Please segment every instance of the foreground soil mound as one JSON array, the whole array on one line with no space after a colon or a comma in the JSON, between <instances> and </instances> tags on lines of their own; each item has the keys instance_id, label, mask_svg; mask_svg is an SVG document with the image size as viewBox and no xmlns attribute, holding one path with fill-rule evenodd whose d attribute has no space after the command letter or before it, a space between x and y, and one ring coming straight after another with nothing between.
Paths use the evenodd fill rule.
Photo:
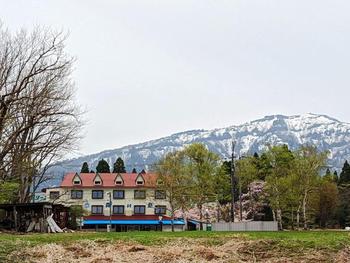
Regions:
<instances>
[{"instance_id":1,"label":"foreground soil mound","mask_svg":"<svg viewBox=\"0 0 350 263\"><path fill-rule=\"evenodd\" d=\"M238 238L221 240L203 239L197 240L182 238L177 238L159 245L149 245L145 246L135 243L125 241L97 240L85 240L67 244L57 243L52 243L31 247L27 247L20 251L15 251L8 256L9 262L28 262L37 263L41 262L50 263L82 262L87 263L124 262L156 262L154 263L172 262L248 262L350 262L350 248L343 249L340 251L327 251L314 249L296 250L287 249L276 242L271 240L244 240Z\"/></svg>"}]
</instances>

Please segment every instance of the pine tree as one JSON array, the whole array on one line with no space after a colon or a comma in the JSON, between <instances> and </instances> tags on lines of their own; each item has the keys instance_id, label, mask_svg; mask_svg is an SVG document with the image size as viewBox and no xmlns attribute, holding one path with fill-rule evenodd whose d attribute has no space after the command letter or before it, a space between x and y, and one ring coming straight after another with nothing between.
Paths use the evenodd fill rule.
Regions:
<instances>
[{"instance_id":1,"label":"pine tree","mask_svg":"<svg viewBox=\"0 0 350 263\"><path fill-rule=\"evenodd\" d=\"M349 184L350 182L350 166L347 160L346 160L342 169L342 172L340 173L339 182L337 183L342 184Z\"/></svg>"},{"instance_id":2,"label":"pine tree","mask_svg":"<svg viewBox=\"0 0 350 263\"><path fill-rule=\"evenodd\" d=\"M334 171L333 176L335 182L338 183L339 178L338 175L337 171Z\"/></svg>"},{"instance_id":3,"label":"pine tree","mask_svg":"<svg viewBox=\"0 0 350 263\"><path fill-rule=\"evenodd\" d=\"M87 162L84 162L81 169L81 173L89 173L89 167Z\"/></svg>"},{"instance_id":4,"label":"pine tree","mask_svg":"<svg viewBox=\"0 0 350 263\"><path fill-rule=\"evenodd\" d=\"M146 172L143 168L142 171L139 173L143 174L146 174Z\"/></svg>"},{"instance_id":5,"label":"pine tree","mask_svg":"<svg viewBox=\"0 0 350 263\"><path fill-rule=\"evenodd\" d=\"M90 170L90 173L95 173L95 171L94 170Z\"/></svg>"},{"instance_id":6,"label":"pine tree","mask_svg":"<svg viewBox=\"0 0 350 263\"><path fill-rule=\"evenodd\" d=\"M133 168L132 173L137 173L137 172L136 168Z\"/></svg>"},{"instance_id":7,"label":"pine tree","mask_svg":"<svg viewBox=\"0 0 350 263\"><path fill-rule=\"evenodd\" d=\"M113 165L113 173L126 173L126 171L123 159L119 157L118 157Z\"/></svg>"},{"instance_id":8,"label":"pine tree","mask_svg":"<svg viewBox=\"0 0 350 263\"><path fill-rule=\"evenodd\" d=\"M101 173L110 173L110 167L108 163L108 162L103 159L102 160L101 159L96 167L96 172Z\"/></svg>"}]
</instances>

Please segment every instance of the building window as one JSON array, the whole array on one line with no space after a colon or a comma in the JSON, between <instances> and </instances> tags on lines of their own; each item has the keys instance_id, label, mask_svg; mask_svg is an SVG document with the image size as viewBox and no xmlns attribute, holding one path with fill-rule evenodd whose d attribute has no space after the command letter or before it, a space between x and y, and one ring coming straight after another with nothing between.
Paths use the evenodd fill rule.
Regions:
<instances>
[{"instance_id":1,"label":"building window","mask_svg":"<svg viewBox=\"0 0 350 263\"><path fill-rule=\"evenodd\" d=\"M97 181L96 179L95 184L96 185L101 185L101 181Z\"/></svg>"},{"instance_id":2,"label":"building window","mask_svg":"<svg viewBox=\"0 0 350 263\"><path fill-rule=\"evenodd\" d=\"M51 191L49 197L51 200L55 200L59 198L59 191Z\"/></svg>"},{"instance_id":3,"label":"building window","mask_svg":"<svg viewBox=\"0 0 350 263\"><path fill-rule=\"evenodd\" d=\"M103 206L101 205L92 205L91 208L91 213L95 215L102 215L103 213Z\"/></svg>"},{"instance_id":4,"label":"building window","mask_svg":"<svg viewBox=\"0 0 350 263\"><path fill-rule=\"evenodd\" d=\"M74 182L74 185L80 185L80 180L74 180L73 184Z\"/></svg>"},{"instance_id":5,"label":"building window","mask_svg":"<svg viewBox=\"0 0 350 263\"><path fill-rule=\"evenodd\" d=\"M155 206L155 214L160 215L162 215L166 214L166 206Z\"/></svg>"},{"instance_id":6,"label":"building window","mask_svg":"<svg viewBox=\"0 0 350 263\"><path fill-rule=\"evenodd\" d=\"M113 193L113 199L123 199L125 198L125 194L124 190L114 190Z\"/></svg>"},{"instance_id":7,"label":"building window","mask_svg":"<svg viewBox=\"0 0 350 263\"><path fill-rule=\"evenodd\" d=\"M124 213L124 206L122 205L114 205L113 208L113 214L123 215Z\"/></svg>"},{"instance_id":8,"label":"building window","mask_svg":"<svg viewBox=\"0 0 350 263\"><path fill-rule=\"evenodd\" d=\"M83 191L81 190L71 190L71 199L82 199L83 197Z\"/></svg>"},{"instance_id":9,"label":"building window","mask_svg":"<svg viewBox=\"0 0 350 263\"><path fill-rule=\"evenodd\" d=\"M134 199L145 199L146 197L146 191L144 190L134 190Z\"/></svg>"},{"instance_id":10,"label":"building window","mask_svg":"<svg viewBox=\"0 0 350 263\"><path fill-rule=\"evenodd\" d=\"M163 190L155 190L155 199L166 199L166 192Z\"/></svg>"},{"instance_id":11,"label":"building window","mask_svg":"<svg viewBox=\"0 0 350 263\"><path fill-rule=\"evenodd\" d=\"M135 205L134 208L134 214L145 214L145 206L143 205Z\"/></svg>"},{"instance_id":12,"label":"building window","mask_svg":"<svg viewBox=\"0 0 350 263\"><path fill-rule=\"evenodd\" d=\"M143 185L143 181L137 181L137 185Z\"/></svg>"},{"instance_id":13,"label":"building window","mask_svg":"<svg viewBox=\"0 0 350 263\"><path fill-rule=\"evenodd\" d=\"M123 182L121 181L116 181L116 185L122 185Z\"/></svg>"},{"instance_id":14,"label":"building window","mask_svg":"<svg viewBox=\"0 0 350 263\"><path fill-rule=\"evenodd\" d=\"M103 199L103 190L92 190L92 199Z\"/></svg>"}]
</instances>

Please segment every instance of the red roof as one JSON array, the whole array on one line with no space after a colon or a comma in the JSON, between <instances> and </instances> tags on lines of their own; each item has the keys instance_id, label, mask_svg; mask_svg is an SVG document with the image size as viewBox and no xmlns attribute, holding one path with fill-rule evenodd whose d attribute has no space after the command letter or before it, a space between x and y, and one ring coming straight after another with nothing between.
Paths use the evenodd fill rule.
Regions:
<instances>
[{"instance_id":1,"label":"red roof","mask_svg":"<svg viewBox=\"0 0 350 263\"><path fill-rule=\"evenodd\" d=\"M61 187L66 187L85 188L90 187L88 188L94 187L103 188L118 187L122 188L147 187L155 187L157 175L149 173L142 174L130 173L98 173L98 174L102 180L102 185L94 185L94 179L97 175L94 173L67 173L62 180ZM82 183L78 185L73 185L73 180L76 174L81 178ZM121 175L124 183L121 185L116 185L115 180L118 175ZM143 177L144 181L143 185L136 185L136 179L139 175Z\"/></svg>"}]
</instances>

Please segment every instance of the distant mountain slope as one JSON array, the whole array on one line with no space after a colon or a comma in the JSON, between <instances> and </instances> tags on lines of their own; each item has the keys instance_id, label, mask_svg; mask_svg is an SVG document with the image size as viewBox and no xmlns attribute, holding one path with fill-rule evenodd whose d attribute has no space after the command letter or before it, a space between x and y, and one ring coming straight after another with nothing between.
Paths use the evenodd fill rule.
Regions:
<instances>
[{"instance_id":1,"label":"distant mountain slope","mask_svg":"<svg viewBox=\"0 0 350 263\"><path fill-rule=\"evenodd\" d=\"M161 157L168 152L176 150L195 142L200 142L205 144L211 150L217 153L223 158L229 158L232 138L236 140L237 144L236 149L239 154L249 154L262 151L267 144L286 144L293 149L303 144L311 144L316 146L321 150L330 150L330 165L339 169L342 165L345 159L350 159L350 124L339 121L326 115L308 114L294 116L272 115L240 125L210 130L195 130L178 133L162 138L138 144L123 147L118 149L110 150L73 159L64 161L51 170L59 180L63 173L69 171L80 171L81 166L84 161L88 162L90 168L94 170L99 160L103 158L112 164L117 157L123 157L128 171L135 167L139 170L144 168L148 168Z\"/></svg>"}]
</instances>

